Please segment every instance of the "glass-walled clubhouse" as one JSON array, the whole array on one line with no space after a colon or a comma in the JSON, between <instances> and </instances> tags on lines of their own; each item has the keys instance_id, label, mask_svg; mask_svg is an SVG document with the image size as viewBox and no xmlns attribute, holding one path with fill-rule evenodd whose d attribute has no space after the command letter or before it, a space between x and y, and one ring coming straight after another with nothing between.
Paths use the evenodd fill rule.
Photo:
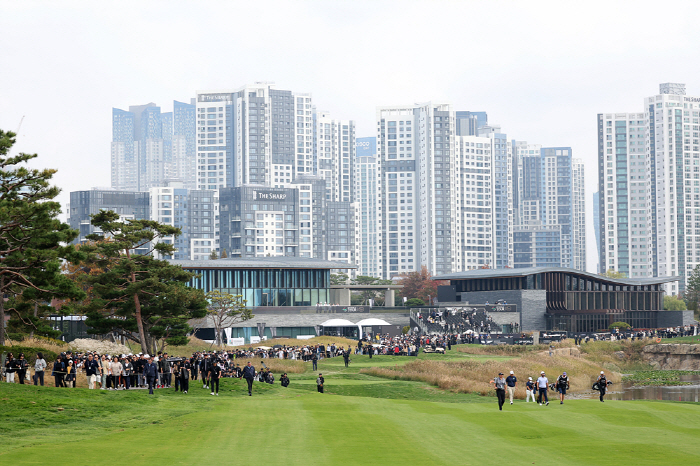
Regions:
<instances>
[{"instance_id":1,"label":"glass-walled clubhouse","mask_svg":"<svg viewBox=\"0 0 700 466\"><path fill-rule=\"evenodd\" d=\"M292 257L262 257L260 258L232 258L198 261L179 261L175 260L169 261L199 275L190 281L189 286L208 292L216 289L243 296L248 307L271 306L314 306L318 303L328 303L330 299L330 270L338 268L338 262Z\"/></svg>"},{"instance_id":2,"label":"glass-walled clubhouse","mask_svg":"<svg viewBox=\"0 0 700 466\"><path fill-rule=\"evenodd\" d=\"M531 267L511 269L480 269L454 273L433 277L434 280L450 280L455 300L477 304L489 300L494 303L502 299L515 306L519 313L521 328L528 330L557 330L573 332L594 332L607 330L613 322L625 322L636 328L656 328L668 326L682 325L686 318L686 314L663 310L664 284L677 281L680 277L650 277L630 279L616 279L572 269L556 267Z\"/></svg>"}]
</instances>

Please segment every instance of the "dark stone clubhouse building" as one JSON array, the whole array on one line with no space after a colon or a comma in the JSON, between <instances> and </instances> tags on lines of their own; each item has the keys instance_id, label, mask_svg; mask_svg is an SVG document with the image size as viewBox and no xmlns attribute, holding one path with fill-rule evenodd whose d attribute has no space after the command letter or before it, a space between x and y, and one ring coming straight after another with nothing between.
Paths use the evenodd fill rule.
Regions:
<instances>
[{"instance_id":1,"label":"dark stone clubhouse building","mask_svg":"<svg viewBox=\"0 0 700 466\"><path fill-rule=\"evenodd\" d=\"M532 267L512 269L479 269L434 276L433 280L450 280L450 285L439 289L438 298L440 302L458 302L474 304L505 302L510 306L496 306L497 311L488 313L496 320L518 322L522 331L547 330L578 332L594 332L607 330L611 323L620 321L629 323L634 328L657 328L691 324L693 320L693 311L663 311L664 284L677 281L680 277L668 277L629 279L613 279L573 269L553 267Z\"/></svg>"}]
</instances>

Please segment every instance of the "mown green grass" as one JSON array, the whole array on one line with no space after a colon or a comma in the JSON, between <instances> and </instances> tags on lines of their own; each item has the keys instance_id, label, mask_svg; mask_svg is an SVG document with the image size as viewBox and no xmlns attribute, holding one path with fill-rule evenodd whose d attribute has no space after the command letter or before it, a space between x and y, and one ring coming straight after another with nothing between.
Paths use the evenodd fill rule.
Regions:
<instances>
[{"instance_id":1,"label":"mown green grass","mask_svg":"<svg viewBox=\"0 0 700 466\"><path fill-rule=\"evenodd\" d=\"M680 343L691 344L700 344L700 335L696 336L686 336L674 338L662 338L660 343L675 343L682 344Z\"/></svg>"},{"instance_id":2,"label":"mown green grass","mask_svg":"<svg viewBox=\"0 0 700 466\"><path fill-rule=\"evenodd\" d=\"M519 401L499 412L494 398L443 391L424 383L383 379L359 373L368 358L355 356L347 370L341 358L320 361L319 368L326 378L326 394L317 394L315 385L316 371L290 375L291 385L286 389L277 384L255 383L254 396L249 398L244 380L222 379L219 397L212 397L199 381L191 381L188 395L160 389L151 397L145 390L123 391L75 390L0 384L0 464L87 464L113 458L121 464L182 464L207 463L311 465L421 464L438 465L545 464L590 465L603 463L621 465L700 464L700 428L697 424L700 405L690 403L569 400L563 405L540 406ZM372 358L374 364L404 364L414 358L386 356Z\"/></svg>"}]
</instances>

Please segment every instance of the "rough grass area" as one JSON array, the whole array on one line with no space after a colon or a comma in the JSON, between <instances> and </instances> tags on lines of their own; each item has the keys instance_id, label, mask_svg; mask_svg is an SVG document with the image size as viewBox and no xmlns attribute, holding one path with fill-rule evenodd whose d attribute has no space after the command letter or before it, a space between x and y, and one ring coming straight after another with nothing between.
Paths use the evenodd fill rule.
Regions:
<instances>
[{"instance_id":1,"label":"rough grass area","mask_svg":"<svg viewBox=\"0 0 700 466\"><path fill-rule=\"evenodd\" d=\"M583 357L606 368L619 372L627 372L651 369L651 366L642 359L642 349L647 345L654 344L654 340L648 339L646 340L638 340L632 341L628 340L608 341L593 341L579 345L579 349Z\"/></svg>"},{"instance_id":2,"label":"rough grass area","mask_svg":"<svg viewBox=\"0 0 700 466\"><path fill-rule=\"evenodd\" d=\"M420 381L433 385L441 389L462 393L475 393L481 395L494 395L494 388L490 382L500 371L507 375L512 369L518 379L519 387L516 391L516 397L525 399L524 385L529 376L536 380L542 370L551 382L555 382L558 375L566 371L569 378L572 393L588 391L600 372L601 367L582 358L551 356L541 353L530 353L518 358L512 358L506 361L500 360L467 360L448 362L432 360L417 360L404 365L393 367L374 367L361 370L365 374L399 380ZM620 382L620 373L607 372L608 379L616 382Z\"/></svg>"}]
</instances>

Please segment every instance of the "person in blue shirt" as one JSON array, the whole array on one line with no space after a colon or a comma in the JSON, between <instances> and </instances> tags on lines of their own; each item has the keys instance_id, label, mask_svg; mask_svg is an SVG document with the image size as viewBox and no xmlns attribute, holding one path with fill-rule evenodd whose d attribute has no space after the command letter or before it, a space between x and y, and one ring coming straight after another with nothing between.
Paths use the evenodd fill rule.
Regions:
<instances>
[{"instance_id":1,"label":"person in blue shirt","mask_svg":"<svg viewBox=\"0 0 700 466\"><path fill-rule=\"evenodd\" d=\"M506 379L507 389L509 396L510 403L512 406L514 395L515 389L517 385L517 379L514 374L514 371L510 370L510 374Z\"/></svg>"},{"instance_id":2,"label":"person in blue shirt","mask_svg":"<svg viewBox=\"0 0 700 466\"><path fill-rule=\"evenodd\" d=\"M535 386L532 380L532 377L528 377L528 381L526 383L526 402L529 402L531 396L532 402L536 402L535 391Z\"/></svg>"},{"instance_id":3,"label":"person in blue shirt","mask_svg":"<svg viewBox=\"0 0 700 466\"><path fill-rule=\"evenodd\" d=\"M149 357L147 362L144 367L143 372L147 382L149 390L149 394L154 394L153 389L158 376L158 366L153 362L153 357Z\"/></svg>"}]
</instances>

